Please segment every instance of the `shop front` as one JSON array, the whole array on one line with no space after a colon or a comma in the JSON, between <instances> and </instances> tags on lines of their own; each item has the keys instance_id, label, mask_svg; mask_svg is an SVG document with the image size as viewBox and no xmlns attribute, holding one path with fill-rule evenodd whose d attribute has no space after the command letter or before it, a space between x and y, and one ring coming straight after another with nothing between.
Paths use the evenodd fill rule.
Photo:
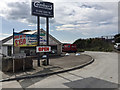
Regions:
<instances>
[{"instance_id":1,"label":"shop front","mask_svg":"<svg viewBox=\"0 0 120 90\"><path fill-rule=\"evenodd\" d=\"M14 40L14 52L17 53L26 53L27 56L35 56L37 55L36 51L37 41L36 36L37 30L25 30L18 33L15 33ZM59 55L61 55L62 51L62 43L55 38L51 35L49 33L49 45L51 46L51 50L50 54ZM8 37L2 40L2 48L1 46L2 50L2 53L8 56L11 56L13 53L13 36L9 36L11 37ZM46 32L42 29L41 28L40 42L40 46L46 46ZM41 53L42 56L44 53Z\"/></svg>"}]
</instances>

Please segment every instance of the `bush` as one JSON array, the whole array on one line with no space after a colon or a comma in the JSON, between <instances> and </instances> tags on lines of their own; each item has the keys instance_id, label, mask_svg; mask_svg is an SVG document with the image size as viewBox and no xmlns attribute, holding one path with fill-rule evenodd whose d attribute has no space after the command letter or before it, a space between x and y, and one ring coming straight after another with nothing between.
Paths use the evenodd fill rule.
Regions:
<instances>
[{"instance_id":1,"label":"bush","mask_svg":"<svg viewBox=\"0 0 120 90\"><path fill-rule=\"evenodd\" d=\"M84 52L84 49L78 49L77 52Z\"/></svg>"},{"instance_id":2,"label":"bush","mask_svg":"<svg viewBox=\"0 0 120 90\"><path fill-rule=\"evenodd\" d=\"M80 39L76 40L73 44L76 44L79 52L84 51L105 51L106 52L113 51L113 44L109 42L104 39L96 38L92 38L88 39Z\"/></svg>"}]
</instances>

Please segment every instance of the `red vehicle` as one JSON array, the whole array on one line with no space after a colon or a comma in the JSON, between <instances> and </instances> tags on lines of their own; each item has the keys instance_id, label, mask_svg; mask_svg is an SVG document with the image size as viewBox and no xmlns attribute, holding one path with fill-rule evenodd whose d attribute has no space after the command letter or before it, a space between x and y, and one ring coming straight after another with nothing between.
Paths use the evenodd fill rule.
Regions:
<instances>
[{"instance_id":1,"label":"red vehicle","mask_svg":"<svg viewBox=\"0 0 120 90\"><path fill-rule=\"evenodd\" d=\"M72 52L76 53L77 52L77 48L76 44L66 44L62 46L64 47L63 48L62 51L65 52Z\"/></svg>"}]
</instances>

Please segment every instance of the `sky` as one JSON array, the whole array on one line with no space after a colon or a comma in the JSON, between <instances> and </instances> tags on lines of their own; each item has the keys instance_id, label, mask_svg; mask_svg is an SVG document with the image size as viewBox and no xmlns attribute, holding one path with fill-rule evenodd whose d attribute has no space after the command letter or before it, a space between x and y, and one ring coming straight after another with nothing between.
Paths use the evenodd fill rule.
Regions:
<instances>
[{"instance_id":1,"label":"sky","mask_svg":"<svg viewBox=\"0 0 120 90\"><path fill-rule=\"evenodd\" d=\"M49 27L50 33L51 35L63 43L72 43L76 40L80 38L84 38L84 39L88 38L92 38L104 36L114 35L118 33L118 0L108 0L58 0L46 0L54 3L54 18L50 18L50 29ZM38 22L36 21L37 17L32 15L31 14L31 0L2 0L0 4L0 40L13 34L12 33L13 27L15 30L15 32L19 32L23 30L36 30L37 28L36 23ZM40 28L43 28L45 31L46 29L46 18L40 17Z\"/></svg>"}]
</instances>

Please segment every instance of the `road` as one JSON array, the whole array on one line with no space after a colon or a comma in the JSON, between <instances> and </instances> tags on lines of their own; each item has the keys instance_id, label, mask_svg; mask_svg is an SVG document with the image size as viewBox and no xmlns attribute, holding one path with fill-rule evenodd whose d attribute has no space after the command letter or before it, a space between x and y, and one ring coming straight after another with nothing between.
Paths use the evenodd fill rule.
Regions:
<instances>
[{"instance_id":1,"label":"road","mask_svg":"<svg viewBox=\"0 0 120 90\"><path fill-rule=\"evenodd\" d=\"M84 52L84 54L87 54L93 57L96 60L93 63L81 69L79 69L72 71L60 74L50 76L42 78L40 77L38 78L26 79L18 81L3 82L2 84L3 88L16 88L14 87L21 88L117 88L118 86L118 53L111 52L113 53L107 52L94 52L86 51L88 52Z\"/></svg>"}]
</instances>

